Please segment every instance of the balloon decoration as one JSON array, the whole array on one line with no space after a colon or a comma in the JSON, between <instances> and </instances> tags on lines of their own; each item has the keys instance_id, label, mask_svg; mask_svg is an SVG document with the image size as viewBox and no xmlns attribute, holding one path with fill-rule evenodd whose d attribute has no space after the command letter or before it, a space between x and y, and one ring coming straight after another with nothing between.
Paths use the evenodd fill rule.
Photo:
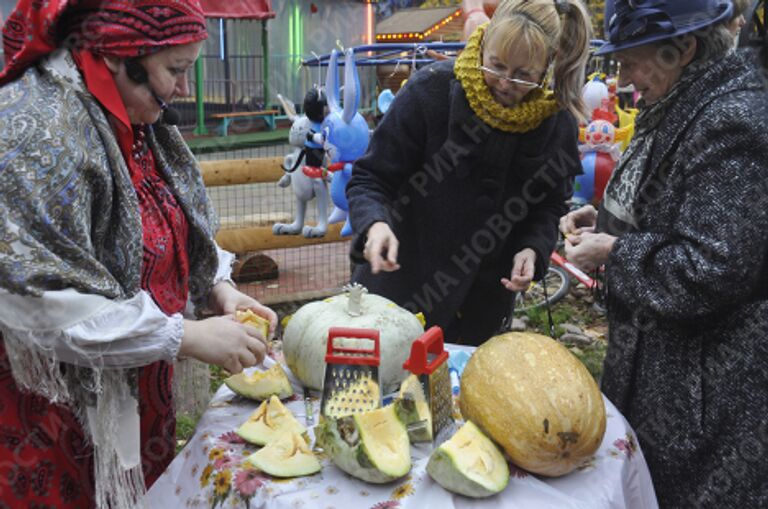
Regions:
<instances>
[{"instance_id":1,"label":"balloon decoration","mask_svg":"<svg viewBox=\"0 0 768 509\"><path fill-rule=\"evenodd\" d=\"M391 89L387 88L387 89L382 90L377 99L377 106L379 110L384 115L388 110L395 96Z\"/></svg>"},{"instance_id":2,"label":"balloon decoration","mask_svg":"<svg viewBox=\"0 0 768 509\"><path fill-rule=\"evenodd\" d=\"M296 199L296 215L292 223L274 223L273 228L273 235L302 235L307 238L323 237L326 233L329 196L327 181L322 178L312 178L303 170L298 171L303 161L307 162L304 168L321 167L323 163L324 153L322 145L313 142L312 138L314 133L321 130L326 100L324 92L319 88L314 88L306 94L303 105L304 115L298 115L294 104L279 94L277 96L292 123L289 133L289 143L294 149L284 157L283 169L285 173L277 184L283 188L291 186ZM316 198L318 222L316 226L304 225L308 201Z\"/></svg>"},{"instance_id":3,"label":"balloon decoration","mask_svg":"<svg viewBox=\"0 0 768 509\"><path fill-rule=\"evenodd\" d=\"M615 144L615 127L611 122L600 118L600 109L594 114L599 117L587 125L585 133L585 143L580 146L582 167L584 174L577 176L575 186L574 197L580 201L596 204L601 200L606 186L611 174L620 155L619 144Z\"/></svg>"},{"instance_id":4,"label":"balloon decoration","mask_svg":"<svg viewBox=\"0 0 768 509\"><path fill-rule=\"evenodd\" d=\"M619 108L616 96L617 84L615 78L604 83L599 76L594 76L585 86L582 91L584 103L593 111L590 123L580 129L580 147L582 167L584 174L576 178L574 194L574 201L597 205L603 197L603 193L623 149L628 143L634 131L634 120L637 110L624 110Z\"/></svg>"},{"instance_id":5,"label":"balloon decoration","mask_svg":"<svg viewBox=\"0 0 768 509\"><path fill-rule=\"evenodd\" d=\"M335 49L331 54L326 84L330 112L321 125L325 150L331 161L327 171L332 172L331 189L331 198L335 207L329 218L330 224L346 221L341 231L341 236L348 236L353 233L348 218L348 204L345 193L346 186L350 179L354 161L364 154L368 145L370 134L367 122L358 111L360 99L360 84L352 48L345 51L345 80L343 105L339 101L338 62L338 53Z\"/></svg>"}]
</instances>

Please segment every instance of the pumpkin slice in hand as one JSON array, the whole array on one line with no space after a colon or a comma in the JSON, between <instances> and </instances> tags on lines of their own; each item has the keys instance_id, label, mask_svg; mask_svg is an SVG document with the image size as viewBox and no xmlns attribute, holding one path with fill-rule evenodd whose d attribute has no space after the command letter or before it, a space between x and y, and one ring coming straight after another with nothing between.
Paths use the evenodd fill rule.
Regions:
<instances>
[{"instance_id":1,"label":"pumpkin slice in hand","mask_svg":"<svg viewBox=\"0 0 768 509\"><path fill-rule=\"evenodd\" d=\"M447 490L467 496L477 498L490 496L503 491L508 483L510 475L507 462L497 447L471 421L467 421L452 438L433 451L428 462L426 469L432 478Z\"/></svg>"},{"instance_id":2,"label":"pumpkin slice in hand","mask_svg":"<svg viewBox=\"0 0 768 509\"><path fill-rule=\"evenodd\" d=\"M236 311L236 319L242 323L253 327L262 332L264 339L268 339L269 337L270 322L266 319L256 314L251 309L243 311L240 310Z\"/></svg>"},{"instance_id":3,"label":"pumpkin slice in hand","mask_svg":"<svg viewBox=\"0 0 768 509\"><path fill-rule=\"evenodd\" d=\"M416 375L411 374L404 381L401 386L398 398L395 400L394 405L399 418L407 428L409 439L413 442L431 442L433 437L431 412L425 395L424 388Z\"/></svg>"},{"instance_id":4,"label":"pumpkin slice in hand","mask_svg":"<svg viewBox=\"0 0 768 509\"><path fill-rule=\"evenodd\" d=\"M256 400L264 400L274 395L281 399L288 398L294 394L293 389L281 364L277 363L265 371L256 371L249 375L244 373L233 375L224 380L224 383L234 392L244 397Z\"/></svg>"},{"instance_id":5,"label":"pumpkin slice in hand","mask_svg":"<svg viewBox=\"0 0 768 509\"><path fill-rule=\"evenodd\" d=\"M321 470L321 464L300 434L295 432L285 432L276 439L258 451L249 456L246 460L262 471L272 476L285 478L311 475Z\"/></svg>"},{"instance_id":6,"label":"pumpkin slice in hand","mask_svg":"<svg viewBox=\"0 0 768 509\"><path fill-rule=\"evenodd\" d=\"M251 415L246 422L237 429L236 433L247 442L258 445L265 445L271 442L286 432L295 432L301 435L306 434L306 429L297 421L293 415L280 401L276 396L271 396L269 400L263 402Z\"/></svg>"},{"instance_id":7,"label":"pumpkin slice in hand","mask_svg":"<svg viewBox=\"0 0 768 509\"><path fill-rule=\"evenodd\" d=\"M386 483L405 476L411 469L410 445L405 427L398 418L393 404L362 414L356 414L336 419L324 417L316 430L317 444L324 449L336 466L356 478L373 483Z\"/></svg>"}]
</instances>

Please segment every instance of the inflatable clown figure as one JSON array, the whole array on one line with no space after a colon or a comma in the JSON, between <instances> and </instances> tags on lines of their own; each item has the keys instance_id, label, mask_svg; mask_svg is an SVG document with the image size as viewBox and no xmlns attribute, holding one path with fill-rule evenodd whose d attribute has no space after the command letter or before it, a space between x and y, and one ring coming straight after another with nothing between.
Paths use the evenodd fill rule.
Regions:
<instances>
[{"instance_id":1,"label":"inflatable clown figure","mask_svg":"<svg viewBox=\"0 0 768 509\"><path fill-rule=\"evenodd\" d=\"M602 198L606 185L621 154L621 143L616 143L616 129L612 122L614 116L603 108L594 112L592 121L587 126L584 132L584 143L579 147L581 154L581 161L584 174L576 177L574 196L575 201L597 205Z\"/></svg>"}]
</instances>

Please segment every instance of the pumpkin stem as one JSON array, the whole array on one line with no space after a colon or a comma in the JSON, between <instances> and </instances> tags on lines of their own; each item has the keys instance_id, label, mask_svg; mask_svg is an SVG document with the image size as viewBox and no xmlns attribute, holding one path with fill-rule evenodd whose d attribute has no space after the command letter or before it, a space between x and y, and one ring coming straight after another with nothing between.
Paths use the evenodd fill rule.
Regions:
<instances>
[{"instance_id":1,"label":"pumpkin stem","mask_svg":"<svg viewBox=\"0 0 768 509\"><path fill-rule=\"evenodd\" d=\"M353 283L350 285L346 285L342 288L348 293L348 298L347 313L351 316L360 316L363 314L362 307L362 301L363 295L369 291L364 286L357 283Z\"/></svg>"}]
</instances>

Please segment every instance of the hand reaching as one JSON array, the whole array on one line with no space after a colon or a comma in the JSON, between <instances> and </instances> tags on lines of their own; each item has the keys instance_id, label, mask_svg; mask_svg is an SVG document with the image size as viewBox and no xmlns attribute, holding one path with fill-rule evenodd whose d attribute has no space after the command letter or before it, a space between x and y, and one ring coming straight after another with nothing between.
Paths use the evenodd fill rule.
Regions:
<instances>
[{"instance_id":1,"label":"hand reaching","mask_svg":"<svg viewBox=\"0 0 768 509\"><path fill-rule=\"evenodd\" d=\"M375 274L381 271L388 272L392 272L397 270L401 267L397 262L399 243L397 239L387 223L381 222L376 222L369 228L363 254L366 260L370 263L372 273Z\"/></svg>"},{"instance_id":2,"label":"hand reaching","mask_svg":"<svg viewBox=\"0 0 768 509\"><path fill-rule=\"evenodd\" d=\"M530 248L525 248L515 255L510 279L502 278L501 282L509 291L518 292L527 290L534 276L535 272L536 253Z\"/></svg>"}]
</instances>

